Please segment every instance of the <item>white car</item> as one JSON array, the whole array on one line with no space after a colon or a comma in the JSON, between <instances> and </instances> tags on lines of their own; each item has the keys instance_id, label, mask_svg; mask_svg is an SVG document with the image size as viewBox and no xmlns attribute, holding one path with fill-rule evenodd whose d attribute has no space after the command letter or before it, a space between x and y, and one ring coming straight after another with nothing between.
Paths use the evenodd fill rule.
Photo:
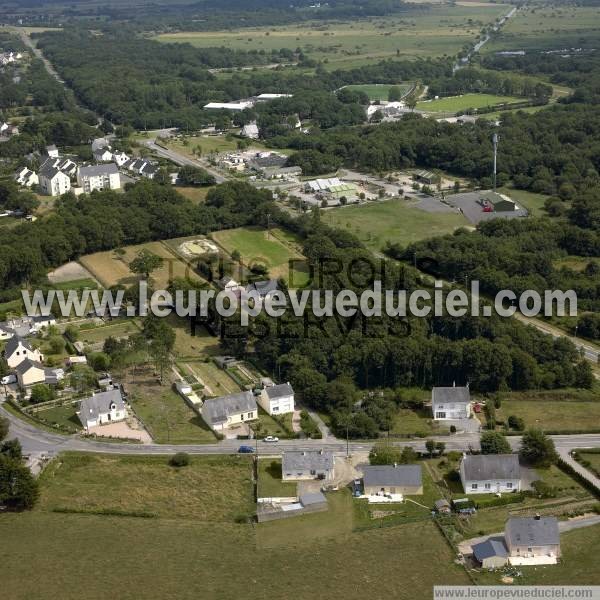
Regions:
<instances>
[{"instance_id":1,"label":"white car","mask_svg":"<svg viewBox=\"0 0 600 600\"><path fill-rule=\"evenodd\" d=\"M14 374L10 374L0 379L0 384L5 385L11 384L12 383L16 383L17 379L16 375Z\"/></svg>"},{"instance_id":2,"label":"white car","mask_svg":"<svg viewBox=\"0 0 600 600\"><path fill-rule=\"evenodd\" d=\"M279 440L279 438L274 436L266 436L263 441L266 442L278 442Z\"/></svg>"}]
</instances>

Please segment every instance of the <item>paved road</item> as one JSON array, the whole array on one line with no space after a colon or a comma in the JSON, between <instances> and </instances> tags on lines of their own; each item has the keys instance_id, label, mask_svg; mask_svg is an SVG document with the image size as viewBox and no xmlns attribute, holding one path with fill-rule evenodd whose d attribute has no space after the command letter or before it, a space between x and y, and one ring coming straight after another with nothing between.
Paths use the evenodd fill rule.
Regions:
<instances>
[{"instance_id":1,"label":"paved road","mask_svg":"<svg viewBox=\"0 0 600 600\"><path fill-rule=\"evenodd\" d=\"M571 456L570 452L571 448L558 448L557 450L561 458L565 462L574 469L574 470L591 483L600 491L600 479L580 464ZM582 446L585 447L592 447L590 446Z\"/></svg>"},{"instance_id":2,"label":"paved road","mask_svg":"<svg viewBox=\"0 0 600 600\"><path fill-rule=\"evenodd\" d=\"M191 166L204 169L213 175L217 183L223 183L228 179L215 170L206 165L206 163L196 160L172 150L160 146L153 140L149 140L144 144L159 156L167 159L180 166Z\"/></svg>"}]
</instances>

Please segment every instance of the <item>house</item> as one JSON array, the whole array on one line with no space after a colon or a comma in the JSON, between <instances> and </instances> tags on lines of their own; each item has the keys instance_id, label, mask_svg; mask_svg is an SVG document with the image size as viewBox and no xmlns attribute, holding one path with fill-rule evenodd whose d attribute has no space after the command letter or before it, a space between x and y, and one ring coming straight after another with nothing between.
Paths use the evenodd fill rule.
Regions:
<instances>
[{"instance_id":1,"label":"house","mask_svg":"<svg viewBox=\"0 0 600 600\"><path fill-rule=\"evenodd\" d=\"M469 387L434 387L432 391L432 411L434 420L453 420L470 418L471 414L471 404Z\"/></svg>"},{"instance_id":2,"label":"house","mask_svg":"<svg viewBox=\"0 0 600 600\"><path fill-rule=\"evenodd\" d=\"M39 173L39 183L42 193L51 196L58 196L68 192L71 188L71 182L69 176L55 166L41 166Z\"/></svg>"},{"instance_id":3,"label":"house","mask_svg":"<svg viewBox=\"0 0 600 600\"><path fill-rule=\"evenodd\" d=\"M216 282L219 287L223 290L235 291L240 288L240 284L235 280L231 277L227 276L224 276Z\"/></svg>"},{"instance_id":4,"label":"house","mask_svg":"<svg viewBox=\"0 0 600 600\"><path fill-rule=\"evenodd\" d=\"M365 495L395 494L410 495L418 495L423 493L422 470L420 465L395 465L385 465L365 466L363 470L363 487Z\"/></svg>"},{"instance_id":5,"label":"house","mask_svg":"<svg viewBox=\"0 0 600 600\"><path fill-rule=\"evenodd\" d=\"M40 362L26 358L18 363L14 369L16 374L18 383L21 388L25 388L40 383L46 383L47 378L47 374L50 374L50 370L45 368Z\"/></svg>"},{"instance_id":6,"label":"house","mask_svg":"<svg viewBox=\"0 0 600 600\"><path fill-rule=\"evenodd\" d=\"M44 161L40 166L40 170L48 168L55 168L61 171L71 178L75 176L77 172L78 167L76 163L70 159L65 157L53 158L48 157Z\"/></svg>"},{"instance_id":7,"label":"house","mask_svg":"<svg viewBox=\"0 0 600 600\"><path fill-rule=\"evenodd\" d=\"M111 190L120 189L121 185L119 172L116 163L105 164L83 167L79 168L77 176L78 183L83 189L84 193L90 193L96 190L102 190L107 189Z\"/></svg>"},{"instance_id":8,"label":"house","mask_svg":"<svg viewBox=\"0 0 600 600\"><path fill-rule=\"evenodd\" d=\"M39 178L37 174L26 167L24 167L16 172L14 176L15 181L20 185L27 187L31 187L39 183Z\"/></svg>"},{"instance_id":9,"label":"house","mask_svg":"<svg viewBox=\"0 0 600 600\"><path fill-rule=\"evenodd\" d=\"M334 478L334 458L333 453L322 450L292 450L283 452L282 463L282 481L313 480L317 479L321 480L330 481Z\"/></svg>"},{"instance_id":10,"label":"house","mask_svg":"<svg viewBox=\"0 0 600 600\"><path fill-rule=\"evenodd\" d=\"M158 170L157 166L144 159L131 159L123 163L122 167L134 173L148 178L153 179L155 175Z\"/></svg>"},{"instance_id":11,"label":"house","mask_svg":"<svg viewBox=\"0 0 600 600\"><path fill-rule=\"evenodd\" d=\"M527 565L556 564L561 555L560 544L560 535L557 517L536 515L535 517L510 517L505 526L505 541L508 552L508 559L511 565Z\"/></svg>"},{"instance_id":12,"label":"house","mask_svg":"<svg viewBox=\"0 0 600 600\"><path fill-rule=\"evenodd\" d=\"M259 139L259 130L257 125L255 121L245 125L241 130L240 135L247 138L252 139Z\"/></svg>"},{"instance_id":13,"label":"house","mask_svg":"<svg viewBox=\"0 0 600 600\"><path fill-rule=\"evenodd\" d=\"M513 454L464 455L459 468L461 482L466 493L474 494L483 493L495 493L520 491L522 486L521 477L521 470L518 455Z\"/></svg>"},{"instance_id":14,"label":"house","mask_svg":"<svg viewBox=\"0 0 600 600\"><path fill-rule=\"evenodd\" d=\"M493 537L472 546L473 556L482 567L487 569L500 568L504 566L508 563L508 552L503 537Z\"/></svg>"},{"instance_id":15,"label":"house","mask_svg":"<svg viewBox=\"0 0 600 600\"><path fill-rule=\"evenodd\" d=\"M6 325L2 323L0 323L0 341L5 341L13 337L15 334L14 330Z\"/></svg>"},{"instance_id":16,"label":"house","mask_svg":"<svg viewBox=\"0 0 600 600\"><path fill-rule=\"evenodd\" d=\"M56 317L51 314L47 315L36 315L32 317L25 317L24 320L29 318L31 325L30 332L34 334L39 333L43 329L52 326L56 325Z\"/></svg>"},{"instance_id":17,"label":"house","mask_svg":"<svg viewBox=\"0 0 600 600\"><path fill-rule=\"evenodd\" d=\"M57 145L48 145L50 146L46 146L46 153L48 157L53 158L58 158L59 156L59 152L56 146Z\"/></svg>"},{"instance_id":18,"label":"house","mask_svg":"<svg viewBox=\"0 0 600 600\"><path fill-rule=\"evenodd\" d=\"M263 299L270 295L274 291L278 290L278 280L270 279L271 280L257 281L251 283L246 286L246 293L248 294L256 292Z\"/></svg>"},{"instance_id":19,"label":"house","mask_svg":"<svg viewBox=\"0 0 600 600\"><path fill-rule=\"evenodd\" d=\"M12 125L6 122L0 122L0 137L8 138L19 134L18 126Z\"/></svg>"},{"instance_id":20,"label":"house","mask_svg":"<svg viewBox=\"0 0 600 600\"><path fill-rule=\"evenodd\" d=\"M79 418L85 429L89 431L90 428L109 423L124 420L127 416L127 412L123 398L119 389L115 388L107 391L95 393L90 397L85 398L81 401L78 413Z\"/></svg>"},{"instance_id":21,"label":"house","mask_svg":"<svg viewBox=\"0 0 600 600\"><path fill-rule=\"evenodd\" d=\"M94 151L93 152L93 157L96 162L110 162L113 158L113 154L108 146L103 148L100 148Z\"/></svg>"},{"instance_id":22,"label":"house","mask_svg":"<svg viewBox=\"0 0 600 600\"><path fill-rule=\"evenodd\" d=\"M260 396L258 398L258 404L270 415L277 415L290 413L294 413L294 392L292 387L289 382L282 384L268 386L262 389Z\"/></svg>"},{"instance_id":23,"label":"house","mask_svg":"<svg viewBox=\"0 0 600 600\"><path fill-rule=\"evenodd\" d=\"M122 167L131 159L128 155L123 152L119 151L116 152L112 154L112 159L118 167Z\"/></svg>"},{"instance_id":24,"label":"house","mask_svg":"<svg viewBox=\"0 0 600 600\"><path fill-rule=\"evenodd\" d=\"M39 349L33 348L28 341L14 334L7 342L4 351L4 356L9 368L14 369L21 363L28 360L38 363L43 361L44 358Z\"/></svg>"},{"instance_id":25,"label":"house","mask_svg":"<svg viewBox=\"0 0 600 600\"><path fill-rule=\"evenodd\" d=\"M228 428L250 421L258 419L258 408L252 392L246 391L216 398L205 400L201 410L202 419L215 431L220 432Z\"/></svg>"}]
</instances>

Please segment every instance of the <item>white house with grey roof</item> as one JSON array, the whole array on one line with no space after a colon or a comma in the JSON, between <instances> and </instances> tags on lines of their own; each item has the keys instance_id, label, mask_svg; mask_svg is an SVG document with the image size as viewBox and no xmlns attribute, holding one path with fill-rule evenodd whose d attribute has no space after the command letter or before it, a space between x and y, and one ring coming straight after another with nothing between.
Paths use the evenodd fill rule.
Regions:
<instances>
[{"instance_id":1,"label":"white house with grey roof","mask_svg":"<svg viewBox=\"0 0 600 600\"><path fill-rule=\"evenodd\" d=\"M282 481L317 480L331 481L334 477L334 457L332 452L322 450L296 450L284 451L282 459Z\"/></svg>"},{"instance_id":2,"label":"white house with grey roof","mask_svg":"<svg viewBox=\"0 0 600 600\"><path fill-rule=\"evenodd\" d=\"M90 193L96 190L102 190L107 189L111 190L120 189L121 184L119 171L117 165L113 163L104 164L82 167L79 168L77 176L78 183L85 193Z\"/></svg>"},{"instance_id":3,"label":"white house with grey roof","mask_svg":"<svg viewBox=\"0 0 600 600\"><path fill-rule=\"evenodd\" d=\"M84 428L89 431L90 428L105 424L124 420L127 416L127 410L122 396L120 390L115 388L104 392L94 393L91 397L85 398L81 401L78 413L79 418Z\"/></svg>"},{"instance_id":4,"label":"white house with grey roof","mask_svg":"<svg viewBox=\"0 0 600 600\"><path fill-rule=\"evenodd\" d=\"M47 162L40 168L38 176L39 178L39 183L42 193L51 196L58 196L67 193L71 188L71 182L70 177L56 166Z\"/></svg>"},{"instance_id":5,"label":"white house with grey roof","mask_svg":"<svg viewBox=\"0 0 600 600\"><path fill-rule=\"evenodd\" d=\"M40 363L43 359L43 356L37 348L33 348L31 344L25 339L21 338L16 335L14 335L8 339L4 351L4 356L9 368L14 369L21 363L28 359L34 362Z\"/></svg>"},{"instance_id":6,"label":"white house with grey roof","mask_svg":"<svg viewBox=\"0 0 600 600\"><path fill-rule=\"evenodd\" d=\"M459 468L460 476L464 491L470 494L493 493L504 493L520 491L522 486L521 469L517 454L490 454L486 455L464 455Z\"/></svg>"},{"instance_id":7,"label":"white house with grey roof","mask_svg":"<svg viewBox=\"0 0 600 600\"><path fill-rule=\"evenodd\" d=\"M468 419L471 415L471 403L469 387L454 387L434 387L432 390L432 411L434 420L451 420Z\"/></svg>"},{"instance_id":8,"label":"white house with grey roof","mask_svg":"<svg viewBox=\"0 0 600 600\"><path fill-rule=\"evenodd\" d=\"M222 432L229 428L234 427L246 422L258 419L258 407L252 392L246 391L216 398L206 399L202 405L201 414L203 419L207 425L217 432Z\"/></svg>"},{"instance_id":9,"label":"white house with grey roof","mask_svg":"<svg viewBox=\"0 0 600 600\"><path fill-rule=\"evenodd\" d=\"M295 409L294 404L294 392L292 387L289 382L281 384L266 386L262 390L258 400L259 405L270 415L277 415L293 413Z\"/></svg>"},{"instance_id":10,"label":"white house with grey roof","mask_svg":"<svg viewBox=\"0 0 600 600\"><path fill-rule=\"evenodd\" d=\"M17 183L25 187L31 187L39 183L39 178L37 174L33 171L27 168L28 167L23 167L14 174L14 178Z\"/></svg>"},{"instance_id":11,"label":"white house with grey roof","mask_svg":"<svg viewBox=\"0 0 600 600\"><path fill-rule=\"evenodd\" d=\"M363 467L363 486L365 495L397 494L408 495L419 495L423 493L422 472L421 465L372 465Z\"/></svg>"},{"instance_id":12,"label":"white house with grey roof","mask_svg":"<svg viewBox=\"0 0 600 600\"><path fill-rule=\"evenodd\" d=\"M556 517L538 515L534 517L510 517L505 526L505 541L508 552L508 559L511 565L529 565L556 564L561 555L559 525Z\"/></svg>"}]
</instances>

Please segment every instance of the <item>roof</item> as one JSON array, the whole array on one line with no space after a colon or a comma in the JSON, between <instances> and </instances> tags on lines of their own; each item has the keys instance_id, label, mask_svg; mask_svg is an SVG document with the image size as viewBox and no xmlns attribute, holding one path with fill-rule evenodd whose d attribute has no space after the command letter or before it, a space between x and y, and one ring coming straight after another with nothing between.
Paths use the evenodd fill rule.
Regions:
<instances>
[{"instance_id":1,"label":"roof","mask_svg":"<svg viewBox=\"0 0 600 600\"><path fill-rule=\"evenodd\" d=\"M5 353L6 357L10 357L17 349L20 343L28 350L33 351L31 344L27 340L16 335L12 336L14 337L9 338L6 344L5 349Z\"/></svg>"},{"instance_id":2,"label":"roof","mask_svg":"<svg viewBox=\"0 0 600 600\"><path fill-rule=\"evenodd\" d=\"M40 168L39 175L40 177L44 177L48 179L53 179L57 174L61 174L66 177L68 176L59 169L51 164L45 164Z\"/></svg>"},{"instance_id":3,"label":"roof","mask_svg":"<svg viewBox=\"0 0 600 600\"><path fill-rule=\"evenodd\" d=\"M252 106L252 102L248 101L241 101L243 102L232 103L228 103L210 102L202 108L206 109L214 109L243 110Z\"/></svg>"},{"instance_id":4,"label":"roof","mask_svg":"<svg viewBox=\"0 0 600 600\"><path fill-rule=\"evenodd\" d=\"M466 404L470 403L470 393L468 387L434 387L433 390L432 400L433 404L455 403L453 404L461 403Z\"/></svg>"},{"instance_id":5,"label":"roof","mask_svg":"<svg viewBox=\"0 0 600 600\"><path fill-rule=\"evenodd\" d=\"M275 399L283 397L292 395L293 397L294 392L292 386L288 383L281 384L270 386L265 388L265 390L269 399Z\"/></svg>"},{"instance_id":6,"label":"roof","mask_svg":"<svg viewBox=\"0 0 600 600\"><path fill-rule=\"evenodd\" d=\"M332 470L334 466L334 460L333 453L321 450L311 450L299 451L284 451L282 459L282 472L314 470L324 471Z\"/></svg>"},{"instance_id":7,"label":"roof","mask_svg":"<svg viewBox=\"0 0 600 600\"><path fill-rule=\"evenodd\" d=\"M365 487L378 486L409 486L420 487L422 484L422 470L420 465L384 465L380 466L365 466L363 470L364 474L363 481Z\"/></svg>"},{"instance_id":8,"label":"roof","mask_svg":"<svg viewBox=\"0 0 600 600\"><path fill-rule=\"evenodd\" d=\"M505 537L509 546L514 545L536 546L559 545L560 541L558 522L557 517L512 517L508 519L505 528Z\"/></svg>"},{"instance_id":9,"label":"roof","mask_svg":"<svg viewBox=\"0 0 600 600\"><path fill-rule=\"evenodd\" d=\"M125 406L120 390L115 388L104 392L95 393L93 396L83 399L80 404L80 419L84 425L90 420L97 420L100 414L108 413L110 410L110 406L113 402L118 410L122 410Z\"/></svg>"},{"instance_id":10,"label":"roof","mask_svg":"<svg viewBox=\"0 0 600 600\"><path fill-rule=\"evenodd\" d=\"M96 151L100 149L109 148L110 148L110 143L108 139L104 137L100 137L102 138L97 138L93 140L91 145L92 147L92 151Z\"/></svg>"},{"instance_id":11,"label":"roof","mask_svg":"<svg viewBox=\"0 0 600 600\"><path fill-rule=\"evenodd\" d=\"M319 492L310 492L299 495L299 500L304 507L308 506L322 504L326 504L327 500L323 493Z\"/></svg>"},{"instance_id":12,"label":"roof","mask_svg":"<svg viewBox=\"0 0 600 600\"><path fill-rule=\"evenodd\" d=\"M107 164L95 165L84 167L79 167L79 175L83 177L90 177L106 175L114 174L118 174L118 168L116 164L112 163Z\"/></svg>"},{"instance_id":13,"label":"roof","mask_svg":"<svg viewBox=\"0 0 600 600\"><path fill-rule=\"evenodd\" d=\"M438 499L434 504L435 508L439 510L445 508L450 508L450 503L445 499Z\"/></svg>"},{"instance_id":14,"label":"roof","mask_svg":"<svg viewBox=\"0 0 600 600\"><path fill-rule=\"evenodd\" d=\"M55 151L57 150L57 146L53 144L51 145L46 146L46 150L49 151Z\"/></svg>"},{"instance_id":15,"label":"roof","mask_svg":"<svg viewBox=\"0 0 600 600\"><path fill-rule=\"evenodd\" d=\"M271 280L256 281L249 284L246 288L246 292L249 294L255 291L262 297L266 296L270 293L278 290L278 281L275 279L269 279Z\"/></svg>"},{"instance_id":16,"label":"roof","mask_svg":"<svg viewBox=\"0 0 600 600\"><path fill-rule=\"evenodd\" d=\"M508 552L502 538L494 537L478 544L474 544L472 547L473 553L476 559L481 562L485 559L496 556L505 558L508 556Z\"/></svg>"},{"instance_id":17,"label":"roof","mask_svg":"<svg viewBox=\"0 0 600 600\"><path fill-rule=\"evenodd\" d=\"M521 471L517 454L490 454L486 455L468 455L464 457L461 465L466 481L490 480L494 479L507 480L521 479Z\"/></svg>"},{"instance_id":18,"label":"roof","mask_svg":"<svg viewBox=\"0 0 600 600\"><path fill-rule=\"evenodd\" d=\"M202 411L203 415L212 423L221 423L226 422L228 417L234 415L244 412L257 411L257 406L253 394L249 391L237 393L212 399L205 400Z\"/></svg>"},{"instance_id":19,"label":"roof","mask_svg":"<svg viewBox=\"0 0 600 600\"><path fill-rule=\"evenodd\" d=\"M276 154L273 153L267 156L263 156L257 157L252 160L252 164L258 168L277 167L283 167L287 161L287 157Z\"/></svg>"},{"instance_id":20,"label":"roof","mask_svg":"<svg viewBox=\"0 0 600 600\"><path fill-rule=\"evenodd\" d=\"M24 360L15 367L16 372L22 375L31 369L34 368L40 369L45 371L45 367L40 363L36 361L32 361L31 359L27 358Z\"/></svg>"}]
</instances>

